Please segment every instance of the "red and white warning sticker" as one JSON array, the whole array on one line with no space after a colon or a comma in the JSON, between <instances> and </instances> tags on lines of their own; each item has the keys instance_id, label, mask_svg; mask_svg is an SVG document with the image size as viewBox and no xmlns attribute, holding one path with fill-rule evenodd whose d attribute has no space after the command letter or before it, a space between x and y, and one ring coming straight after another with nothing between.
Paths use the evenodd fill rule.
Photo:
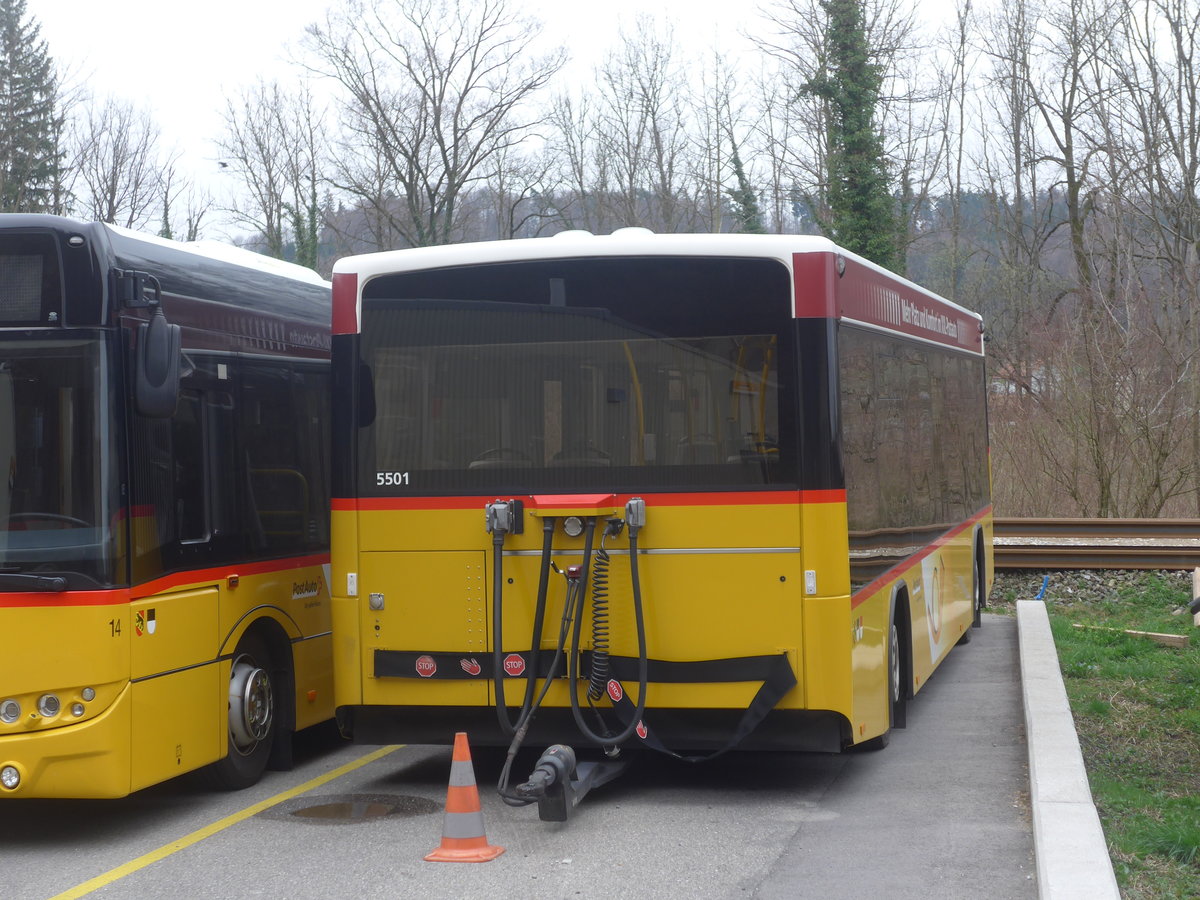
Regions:
<instances>
[{"instance_id":1,"label":"red and white warning sticker","mask_svg":"<svg viewBox=\"0 0 1200 900\"><path fill-rule=\"evenodd\" d=\"M415 661L415 668L418 675L425 678L431 677L437 672L437 664L433 657L428 655L422 655Z\"/></svg>"}]
</instances>

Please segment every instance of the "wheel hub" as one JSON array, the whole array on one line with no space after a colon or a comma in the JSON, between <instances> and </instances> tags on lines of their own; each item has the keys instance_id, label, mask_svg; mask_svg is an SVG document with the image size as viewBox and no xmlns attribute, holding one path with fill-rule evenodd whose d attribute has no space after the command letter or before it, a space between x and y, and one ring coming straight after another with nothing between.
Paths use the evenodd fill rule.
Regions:
<instances>
[{"instance_id":1,"label":"wheel hub","mask_svg":"<svg viewBox=\"0 0 1200 900\"><path fill-rule=\"evenodd\" d=\"M243 656L235 660L231 675L229 698L229 725L232 742L239 752L247 753L270 734L273 715L273 701L271 681L268 672L255 664L249 657Z\"/></svg>"}]
</instances>

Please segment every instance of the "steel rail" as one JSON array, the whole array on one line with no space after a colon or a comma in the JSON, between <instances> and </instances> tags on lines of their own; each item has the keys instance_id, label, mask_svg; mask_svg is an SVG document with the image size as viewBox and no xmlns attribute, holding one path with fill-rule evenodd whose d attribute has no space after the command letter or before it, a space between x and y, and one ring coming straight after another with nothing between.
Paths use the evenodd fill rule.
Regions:
<instances>
[{"instance_id":1,"label":"steel rail","mask_svg":"<svg viewBox=\"0 0 1200 900\"><path fill-rule=\"evenodd\" d=\"M997 518L994 523L995 567L1003 569L1190 569L1200 567L1200 519L1163 519Z\"/></svg>"}]
</instances>

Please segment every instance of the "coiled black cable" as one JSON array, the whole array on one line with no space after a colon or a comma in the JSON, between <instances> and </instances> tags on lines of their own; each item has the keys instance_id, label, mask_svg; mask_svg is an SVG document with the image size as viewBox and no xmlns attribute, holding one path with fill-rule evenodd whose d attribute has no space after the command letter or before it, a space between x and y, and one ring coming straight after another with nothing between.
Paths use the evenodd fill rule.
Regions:
<instances>
[{"instance_id":1,"label":"coiled black cable","mask_svg":"<svg viewBox=\"0 0 1200 900\"><path fill-rule=\"evenodd\" d=\"M628 527L630 545L631 575L633 590L634 610L638 641L638 661L639 693L633 718L621 732L612 735L603 725L604 735L592 730L584 720L576 687L580 682L578 670L580 654L582 614L575 618L570 652L567 657L568 667L568 690L574 721L585 738L605 747L615 747L631 737L640 723L645 710L648 684L648 658L643 607L637 561L638 546L637 538L640 527ZM595 526L595 518L589 518L586 525L585 552L585 573L591 556L592 536Z\"/></svg>"},{"instance_id":2,"label":"coiled black cable","mask_svg":"<svg viewBox=\"0 0 1200 900\"><path fill-rule=\"evenodd\" d=\"M604 545L605 534L593 561L591 579L592 621L592 643L591 666L589 676L588 698L593 702L600 700L604 695L607 688L610 668L609 650L608 580L610 557Z\"/></svg>"}]
</instances>

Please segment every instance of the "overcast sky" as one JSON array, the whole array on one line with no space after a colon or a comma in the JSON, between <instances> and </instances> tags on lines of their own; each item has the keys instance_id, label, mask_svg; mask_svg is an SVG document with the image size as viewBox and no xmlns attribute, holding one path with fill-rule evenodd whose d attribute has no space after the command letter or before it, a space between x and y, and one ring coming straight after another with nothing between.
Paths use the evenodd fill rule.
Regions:
<instances>
[{"instance_id":1,"label":"overcast sky","mask_svg":"<svg viewBox=\"0 0 1200 900\"><path fill-rule=\"evenodd\" d=\"M327 9L338 0L202 0L196 4L162 0L27 0L27 12L39 21L53 58L77 79L82 76L96 95L110 94L148 107L161 127L164 147L175 146L181 151L184 171L215 174L217 151L211 141L222 132L221 114L226 97L259 78L287 78L297 71L285 62L309 23L323 20ZM697 53L716 44L728 50L742 43L737 31L758 3L741 0L604 0L586 3L575 0L514 0L515 7L543 20L545 46L566 46L575 60L569 77L586 77L606 49L615 46L621 24L631 24L637 13L652 8L674 25L678 38Z\"/></svg>"}]
</instances>

